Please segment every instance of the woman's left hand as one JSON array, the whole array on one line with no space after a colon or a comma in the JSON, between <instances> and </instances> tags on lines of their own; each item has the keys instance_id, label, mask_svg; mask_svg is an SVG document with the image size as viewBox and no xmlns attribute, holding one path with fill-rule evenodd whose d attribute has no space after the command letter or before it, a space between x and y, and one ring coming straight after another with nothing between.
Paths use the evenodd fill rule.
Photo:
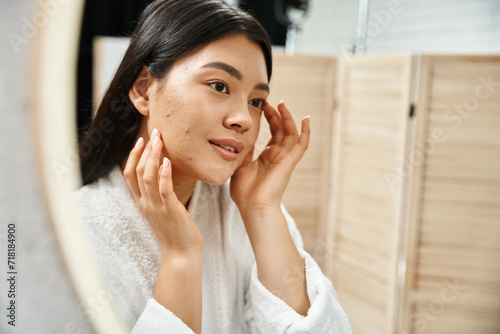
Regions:
<instances>
[{"instance_id":1,"label":"woman's left hand","mask_svg":"<svg viewBox=\"0 0 500 334\"><path fill-rule=\"evenodd\" d=\"M247 156L241 165L232 176L230 186L231 196L242 214L247 210L263 209L270 208L275 209L280 207L283 194L290 179L292 172L309 145L310 131L309 115L302 120L300 136L291 114L283 101L278 104L278 110L274 109L270 104L266 104L263 109L264 114L269 124L272 137L267 146L257 159L253 162L253 149Z\"/></svg>"}]
</instances>

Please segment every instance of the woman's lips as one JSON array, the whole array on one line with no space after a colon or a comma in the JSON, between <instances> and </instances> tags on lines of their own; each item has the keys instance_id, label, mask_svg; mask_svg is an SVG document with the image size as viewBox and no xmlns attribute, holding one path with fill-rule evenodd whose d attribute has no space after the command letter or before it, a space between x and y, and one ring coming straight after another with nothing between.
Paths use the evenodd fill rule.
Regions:
<instances>
[{"instance_id":1,"label":"woman's lips","mask_svg":"<svg viewBox=\"0 0 500 334\"><path fill-rule=\"evenodd\" d=\"M230 151L226 149L212 143L209 144L211 145L213 150L217 152L221 157L227 160L233 161L237 159L238 153Z\"/></svg>"},{"instance_id":2,"label":"woman's lips","mask_svg":"<svg viewBox=\"0 0 500 334\"><path fill-rule=\"evenodd\" d=\"M232 139L218 139L210 140L209 142L213 149L223 158L227 160L233 161L237 159L238 153L242 151L244 147L243 143L231 138Z\"/></svg>"}]
</instances>

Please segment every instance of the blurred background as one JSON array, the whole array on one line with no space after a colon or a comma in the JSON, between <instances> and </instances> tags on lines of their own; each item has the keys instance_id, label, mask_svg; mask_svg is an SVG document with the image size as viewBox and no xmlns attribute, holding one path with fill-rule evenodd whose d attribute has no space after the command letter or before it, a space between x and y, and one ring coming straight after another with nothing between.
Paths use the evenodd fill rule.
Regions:
<instances>
[{"instance_id":1,"label":"blurred background","mask_svg":"<svg viewBox=\"0 0 500 334\"><path fill-rule=\"evenodd\" d=\"M292 178L283 202L298 224L306 248L333 283L355 333L405 334L500 333L500 0L284 0L236 1L227 1L240 6L261 20L274 44L274 71L271 83L271 104L285 98L297 122L305 115L311 115L311 145ZM66 176L79 173L76 143L126 49L136 18L150 0L86 0L79 9L66 0L1 2L0 23L5 40L0 52L2 113L0 151L4 163L0 170L1 245L6 245L8 224L16 223L19 265L18 327L14 328L1 321L1 333L92 333L92 322L110 302L97 292L85 299L77 287L89 277L84 272L76 285L73 266L80 255L74 248L69 255L65 244L75 230L60 231L56 220L71 228L77 219L63 200L79 184L69 180ZM66 83L71 104L60 112L61 117L45 117L37 110L39 86L33 86L48 58L55 62L65 50L72 50L69 67L75 77ZM41 37L44 31L60 22L68 10L82 14L73 21L79 39L59 28L53 45ZM54 85L43 86L47 107L59 97ZM1 279L0 303L8 305L6 279ZM257 145L262 148L269 135L264 122ZM59 153L52 156L47 147Z\"/></svg>"}]
</instances>

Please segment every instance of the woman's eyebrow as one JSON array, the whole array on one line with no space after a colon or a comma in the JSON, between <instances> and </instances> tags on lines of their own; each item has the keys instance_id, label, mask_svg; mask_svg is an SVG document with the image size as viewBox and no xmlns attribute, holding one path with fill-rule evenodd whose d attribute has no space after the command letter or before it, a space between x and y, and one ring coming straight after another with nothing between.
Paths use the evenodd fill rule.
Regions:
<instances>
[{"instance_id":1,"label":"woman's eyebrow","mask_svg":"<svg viewBox=\"0 0 500 334\"><path fill-rule=\"evenodd\" d=\"M270 89L268 84L262 83L261 84L257 84L254 88L259 90L263 90L267 92L268 94L270 91Z\"/></svg>"},{"instance_id":2,"label":"woman's eyebrow","mask_svg":"<svg viewBox=\"0 0 500 334\"><path fill-rule=\"evenodd\" d=\"M226 72L237 79L240 80L242 79L242 76L241 72L232 66L226 63L222 62L211 62L202 66L202 68L213 68L220 69ZM270 91L269 85L264 83L263 83L255 85L255 89L263 90L269 93Z\"/></svg>"},{"instance_id":3,"label":"woman's eyebrow","mask_svg":"<svg viewBox=\"0 0 500 334\"><path fill-rule=\"evenodd\" d=\"M240 80L242 79L242 75L241 72L232 66L226 63L222 62L213 62L205 64L201 67L204 68L213 68L220 69L226 72L237 79Z\"/></svg>"}]
</instances>

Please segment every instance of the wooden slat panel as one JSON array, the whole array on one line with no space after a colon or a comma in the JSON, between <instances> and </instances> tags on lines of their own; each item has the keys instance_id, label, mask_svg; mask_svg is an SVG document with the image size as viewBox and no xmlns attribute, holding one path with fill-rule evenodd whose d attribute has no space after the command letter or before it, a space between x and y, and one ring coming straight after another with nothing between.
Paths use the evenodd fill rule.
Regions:
<instances>
[{"instance_id":1,"label":"wooden slat panel","mask_svg":"<svg viewBox=\"0 0 500 334\"><path fill-rule=\"evenodd\" d=\"M419 163L413 165L409 210L410 226L407 260L407 269L402 332L415 333L500 333L500 57L476 56L421 56L418 101L416 108L416 128L415 151L420 151ZM422 316L427 311L427 320Z\"/></svg>"},{"instance_id":2,"label":"wooden slat panel","mask_svg":"<svg viewBox=\"0 0 500 334\"><path fill-rule=\"evenodd\" d=\"M338 292L338 296L342 303L344 309L356 309L356 316L349 319L352 327L357 329L355 333L360 334L386 333L388 330L387 325L380 322L380 317L384 314L371 305L368 306L364 296L358 296L343 290Z\"/></svg>"},{"instance_id":3,"label":"wooden slat panel","mask_svg":"<svg viewBox=\"0 0 500 334\"><path fill-rule=\"evenodd\" d=\"M489 310L479 307L473 310L455 307L455 305L447 305L443 303L443 307L438 303L431 304L423 302L416 305L416 312L413 314L415 319L411 333L440 334L468 334L472 333L485 334L496 334L500 332L500 326L498 320L498 314L494 315Z\"/></svg>"},{"instance_id":4,"label":"wooden slat panel","mask_svg":"<svg viewBox=\"0 0 500 334\"><path fill-rule=\"evenodd\" d=\"M273 77L271 81L271 93L269 101L275 107L281 99L285 100L293 116L300 132L300 120L307 115L311 115L311 135L309 148L303 158L296 167L284 196L283 203L294 219L302 235L305 248L322 267L325 256L330 251L326 246L326 236L324 231L326 227L326 215L328 195L330 163L331 159L330 154L332 144L333 108L334 90L337 72L337 62L335 58L329 57L307 56L287 56L280 54L274 54ZM270 137L268 124L262 116L261 132L256 145L256 156L266 145Z\"/></svg>"},{"instance_id":5,"label":"wooden slat panel","mask_svg":"<svg viewBox=\"0 0 500 334\"><path fill-rule=\"evenodd\" d=\"M392 333L396 314L398 249L400 240L400 235L403 182L394 187L387 182L386 173L397 170L403 166L406 148L412 67L412 56L406 55L390 57L371 56L367 57L356 57L342 64L342 81L340 117L336 124L336 141L338 145L335 169L333 225L333 241L335 251L331 259L330 276L338 292L340 301L349 317L355 333Z\"/></svg>"},{"instance_id":6,"label":"wooden slat panel","mask_svg":"<svg viewBox=\"0 0 500 334\"><path fill-rule=\"evenodd\" d=\"M442 310L436 314L435 321L431 320L435 318L431 318L426 322L422 321L424 317L419 318L423 328L426 324L427 326L425 333L479 333L483 334L492 333L498 333L500 328L498 324L498 317L494 315L493 316L489 310L482 309L480 306L472 311L459 308L451 307ZM425 304L420 306L425 310L425 308L429 309L431 305ZM419 332L417 326L415 326L416 332Z\"/></svg>"}]
</instances>

